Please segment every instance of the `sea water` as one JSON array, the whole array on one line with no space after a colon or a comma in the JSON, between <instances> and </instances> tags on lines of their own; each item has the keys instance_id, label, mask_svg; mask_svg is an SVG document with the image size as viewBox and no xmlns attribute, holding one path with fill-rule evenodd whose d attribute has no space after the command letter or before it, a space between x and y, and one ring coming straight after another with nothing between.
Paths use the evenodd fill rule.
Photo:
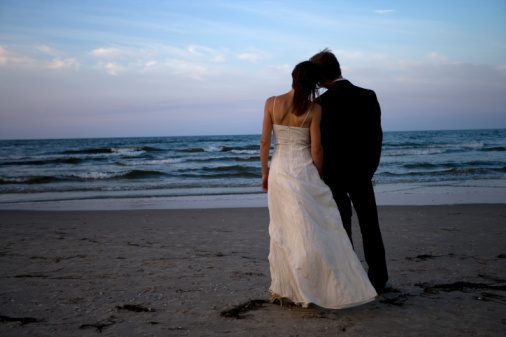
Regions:
<instances>
[{"instance_id":1,"label":"sea water","mask_svg":"<svg viewBox=\"0 0 506 337\"><path fill-rule=\"evenodd\" d=\"M36 140L0 140L0 204L8 204L26 202L115 198L179 197L262 194L260 183L261 177L259 135L228 135L218 136L68 139ZM384 132L381 161L373 180L376 187L421 184L442 185L452 182L480 180L506 181L506 129L485 130L423 131Z\"/></svg>"}]
</instances>

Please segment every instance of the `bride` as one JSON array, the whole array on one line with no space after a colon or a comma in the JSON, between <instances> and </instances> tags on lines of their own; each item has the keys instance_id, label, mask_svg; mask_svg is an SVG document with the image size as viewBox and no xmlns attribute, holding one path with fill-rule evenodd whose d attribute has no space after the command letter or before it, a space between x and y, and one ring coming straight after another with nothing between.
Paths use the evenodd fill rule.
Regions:
<instances>
[{"instance_id":1,"label":"bride","mask_svg":"<svg viewBox=\"0 0 506 337\"><path fill-rule=\"evenodd\" d=\"M312 303L324 308L337 309L359 305L373 300L377 295L352 247L346 232L343 228L338 210L330 190L321 179L323 154L320 137L321 106L314 103L321 77L319 66L308 61L297 64L292 73L292 89L283 95L268 98L265 105L262 134L260 146L262 175L261 188L268 193L270 248L269 256L271 279L271 302L280 301L281 305L284 297L304 307ZM274 150L269 168L269 157L272 131L274 135Z\"/></svg>"}]
</instances>

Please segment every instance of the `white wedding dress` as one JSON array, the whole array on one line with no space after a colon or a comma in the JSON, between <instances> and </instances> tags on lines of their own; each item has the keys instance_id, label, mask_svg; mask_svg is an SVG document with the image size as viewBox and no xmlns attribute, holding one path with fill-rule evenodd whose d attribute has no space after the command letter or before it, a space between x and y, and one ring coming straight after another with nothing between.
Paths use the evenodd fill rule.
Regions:
<instances>
[{"instance_id":1,"label":"white wedding dress","mask_svg":"<svg viewBox=\"0 0 506 337\"><path fill-rule=\"evenodd\" d=\"M270 237L270 251L269 256L271 279L270 291L305 307L312 303L325 308L335 309L355 306L374 300L377 294L353 249L346 232L343 228L338 210L330 189L320 178L311 156L309 128L284 126L273 124L275 147L271 161L268 182L268 202L270 217L269 231Z\"/></svg>"}]
</instances>

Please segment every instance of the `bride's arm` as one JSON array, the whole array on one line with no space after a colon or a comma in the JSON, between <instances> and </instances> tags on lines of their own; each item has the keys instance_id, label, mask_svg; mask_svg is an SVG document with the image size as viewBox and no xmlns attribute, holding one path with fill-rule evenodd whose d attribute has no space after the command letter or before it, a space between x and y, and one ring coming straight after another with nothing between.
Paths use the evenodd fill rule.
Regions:
<instances>
[{"instance_id":1,"label":"bride's arm","mask_svg":"<svg viewBox=\"0 0 506 337\"><path fill-rule=\"evenodd\" d=\"M273 98L269 98L266 102L264 110L264 116L263 121L262 134L260 142L260 148L261 170L262 176L261 187L264 192L268 192L268 177L269 173L268 164L271 143L272 125L272 121L271 116L268 109L272 106L273 102L272 103Z\"/></svg>"},{"instance_id":2,"label":"bride's arm","mask_svg":"<svg viewBox=\"0 0 506 337\"><path fill-rule=\"evenodd\" d=\"M315 104L313 108L313 114L311 123L310 127L311 143L311 153L313 162L319 173L320 177L322 177L323 161L323 149L321 143L321 133L320 129L321 115L321 107L319 104Z\"/></svg>"}]
</instances>

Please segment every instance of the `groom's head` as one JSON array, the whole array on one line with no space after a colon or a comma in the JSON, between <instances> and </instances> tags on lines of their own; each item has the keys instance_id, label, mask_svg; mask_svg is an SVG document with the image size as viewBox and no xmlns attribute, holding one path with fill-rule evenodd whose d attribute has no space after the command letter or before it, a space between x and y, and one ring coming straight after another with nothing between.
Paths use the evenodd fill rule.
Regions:
<instances>
[{"instance_id":1,"label":"groom's head","mask_svg":"<svg viewBox=\"0 0 506 337\"><path fill-rule=\"evenodd\" d=\"M317 64L321 66L323 77L324 75L324 87L325 84L333 81L341 76L341 70L340 65L335 55L327 48L311 57L310 61Z\"/></svg>"}]
</instances>

